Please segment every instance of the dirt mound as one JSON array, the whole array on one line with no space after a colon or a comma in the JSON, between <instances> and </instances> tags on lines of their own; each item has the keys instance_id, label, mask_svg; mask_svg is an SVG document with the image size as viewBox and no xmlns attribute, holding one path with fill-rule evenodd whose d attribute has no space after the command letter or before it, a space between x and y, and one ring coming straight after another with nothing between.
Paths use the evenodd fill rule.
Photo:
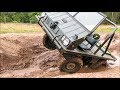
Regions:
<instances>
[{"instance_id":1,"label":"dirt mound","mask_svg":"<svg viewBox=\"0 0 120 90\"><path fill-rule=\"evenodd\" d=\"M48 51L44 53L41 54L38 59L39 59L40 63L39 61L39 65L40 69L45 70L49 69L50 68L58 68L60 66L61 62L63 62L65 60L63 56L57 51L59 50L55 50L53 51Z\"/></svg>"},{"instance_id":2,"label":"dirt mound","mask_svg":"<svg viewBox=\"0 0 120 90\"><path fill-rule=\"evenodd\" d=\"M119 53L120 53L120 38L119 40L120 36L120 33L118 33L114 35L112 42L109 48L110 51L114 52L115 51ZM106 34L106 36L107 36L107 35Z\"/></svg>"},{"instance_id":3,"label":"dirt mound","mask_svg":"<svg viewBox=\"0 0 120 90\"><path fill-rule=\"evenodd\" d=\"M58 77L56 76L61 77L67 74L59 71L59 66L61 62L65 60L61 54L60 54L58 50L53 50L51 51L45 48L42 43L43 34L31 33L33 34L1 34L0 37L0 74L1 72L0 77ZM119 54L120 50L120 42L119 38L120 35L116 34L112 42L113 42L110 47L110 49L112 52L116 52L118 57L120 56ZM75 75L80 75L79 77L82 77L86 75L86 77L92 76L93 74L94 73L89 73L92 72L94 72L95 76L96 75L94 71L89 70L91 71L88 73L87 73L81 70L80 73L76 73ZM103 38L106 38L104 37L108 34L103 34ZM111 72L114 70L107 70ZM75 76L71 76L71 75L67 77L73 77ZM118 77L118 73L116 76ZM104 71L103 76L105 73ZM116 70L115 74L117 72ZM84 73L84 74L80 74L82 73ZM79 76L77 76L74 77L78 77ZM115 73L113 76L114 77ZM97 71L99 71L98 69Z\"/></svg>"},{"instance_id":4,"label":"dirt mound","mask_svg":"<svg viewBox=\"0 0 120 90\"><path fill-rule=\"evenodd\" d=\"M113 38L112 42L109 48L109 50L113 52L114 51L120 52L120 38L119 40L120 36L120 33L116 33ZM102 33L102 34L101 38L102 42L110 35L106 33Z\"/></svg>"},{"instance_id":5,"label":"dirt mound","mask_svg":"<svg viewBox=\"0 0 120 90\"><path fill-rule=\"evenodd\" d=\"M43 48L42 41L42 35L38 34L39 35L35 34L31 35L30 36L26 34L24 34L21 36L22 35L12 34L9 34L5 35L1 35L0 38L1 43L0 44L0 72L4 70L14 70L26 68L34 61L34 55L40 54L41 53L45 51L47 51L47 50L44 46Z\"/></svg>"},{"instance_id":6,"label":"dirt mound","mask_svg":"<svg viewBox=\"0 0 120 90\"><path fill-rule=\"evenodd\" d=\"M120 41L117 42L110 46L112 47L108 48L112 51L113 51L117 50L115 51L120 52Z\"/></svg>"}]
</instances>

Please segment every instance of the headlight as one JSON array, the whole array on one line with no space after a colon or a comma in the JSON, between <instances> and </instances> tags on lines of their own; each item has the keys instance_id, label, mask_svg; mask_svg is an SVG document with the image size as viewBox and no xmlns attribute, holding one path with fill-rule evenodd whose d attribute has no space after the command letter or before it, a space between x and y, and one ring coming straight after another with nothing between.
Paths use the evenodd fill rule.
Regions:
<instances>
[{"instance_id":1,"label":"headlight","mask_svg":"<svg viewBox=\"0 0 120 90\"><path fill-rule=\"evenodd\" d=\"M63 42L63 43L66 47L69 43L69 39L65 39Z\"/></svg>"},{"instance_id":2,"label":"headlight","mask_svg":"<svg viewBox=\"0 0 120 90\"><path fill-rule=\"evenodd\" d=\"M65 38L65 37L64 35L61 39L63 42Z\"/></svg>"},{"instance_id":3,"label":"headlight","mask_svg":"<svg viewBox=\"0 0 120 90\"><path fill-rule=\"evenodd\" d=\"M63 45L67 46L70 42L69 38L68 40L64 35L61 39L63 43Z\"/></svg>"}]
</instances>

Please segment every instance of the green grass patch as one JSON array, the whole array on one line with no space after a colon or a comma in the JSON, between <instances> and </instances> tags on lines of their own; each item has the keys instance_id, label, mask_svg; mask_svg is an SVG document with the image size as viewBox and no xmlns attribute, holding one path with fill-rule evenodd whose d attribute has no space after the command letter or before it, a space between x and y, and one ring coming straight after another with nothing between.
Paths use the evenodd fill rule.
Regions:
<instances>
[{"instance_id":1,"label":"green grass patch","mask_svg":"<svg viewBox=\"0 0 120 90\"><path fill-rule=\"evenodd\" d=\"M106 27L102 26L104 27L100 27L95 31L98 32L102 32L109 33L113 31L115 29L110 27ZM120 27L119 27L116 32L116 33L120 33Z\"/></svg>"}]
</instances>

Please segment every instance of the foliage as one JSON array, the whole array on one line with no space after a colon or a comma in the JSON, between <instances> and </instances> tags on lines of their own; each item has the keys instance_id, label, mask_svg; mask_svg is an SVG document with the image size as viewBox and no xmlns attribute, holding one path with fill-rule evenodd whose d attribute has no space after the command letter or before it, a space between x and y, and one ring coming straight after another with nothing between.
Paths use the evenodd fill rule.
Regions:
<instances>
[{"instance_id":1,"label":"foliage","mask_svg":"<svg viewBox=\"0 0 120 90\"><path fill-rule=\"evenodd\" d=\"M36 20L35 15L40 14L40 12L0 12L0 22L6 23L7 22L13 22L17 23L15 22L22 23L37 23L37 18Z\"/></svg>"},{"instance_id":2,"label":"foliage","mask_svg":"<svg viewBox=\"0 0 120 90\"><path fill-rule=\"evenodd\" d=\"M7 22L12 22L17 23L15 22L20 23L37 23L37 18L36 20L35 15L40 14L42 13L40 12L0 12L0 22L6 23ZM120 24L120 12L102 12L108 16L108 18L115 22L115 23Z\"/></svg>"},{"instance_id":3,"label":"foliage","mask_svg":"<svg viewBox=\"0 0 120 90\"><path fill-rule=\"evenodd\" d=\"M102 12L108 16L108 18L117 24L120 24L120 12Z\"/></svg>"}]
</instances>

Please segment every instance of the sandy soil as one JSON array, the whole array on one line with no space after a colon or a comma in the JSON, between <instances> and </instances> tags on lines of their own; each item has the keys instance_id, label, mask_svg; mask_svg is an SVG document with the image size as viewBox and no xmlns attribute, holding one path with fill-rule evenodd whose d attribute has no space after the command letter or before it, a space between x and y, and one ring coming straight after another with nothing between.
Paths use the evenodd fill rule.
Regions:
<instances>
[{"instance_id":1,"label":"sandy soil","mask_svg":"<svg viewBox=\"0 0 120 90\"><path fill-rule=\"evenodd\" d=\"M116 56L117 60L118 61L114 62L108 61L109 65L109 67L107 68L102 67L98 69L94 70L88 69L89 68L84 68L77 73L71 74L64 73L59 71L59 66L60 64L64 59L57 50L53 50L51 51L45 48L42 43L43 34L38 33L24 34L26 33L20 34L16 34L13 33L9 34L1 34L0 37L0 77L3 78L44 78L120 78L120 42L119 37L120 39L120 34L116 34L113 41L112 45L110 46L110 50L111 50L113 55ZM104 33L102 37L104 38L107 36Z\"/></svg>"}]
</instances>

